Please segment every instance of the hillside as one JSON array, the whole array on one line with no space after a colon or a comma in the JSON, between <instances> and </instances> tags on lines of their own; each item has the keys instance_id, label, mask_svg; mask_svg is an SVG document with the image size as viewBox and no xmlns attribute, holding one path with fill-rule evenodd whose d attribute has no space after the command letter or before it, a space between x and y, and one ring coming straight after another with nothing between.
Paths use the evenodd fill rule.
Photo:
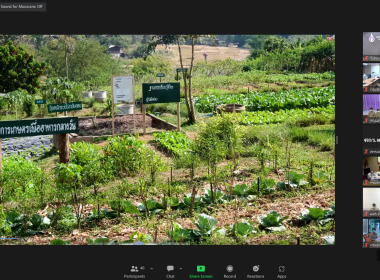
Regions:
<instances>
[{"instance_id":1,"label":"hillside","mask_svg":"<svg viewBox=\"0 0 380 280\"><path fill-rule=\"evenodd\" d=\"M250 49L241 48L233 47L216 47L204 45L196 45L194 48L194 54L195 56L194 63L201 60L205 60L203 54L206 53L208 54L207 59L209 61L220 59L224 60L229 57L236 60L244 60L250 53ZM173 66L180 67L178 48L176 45L171 45L170 48L165 49L165 46L160 45L156 49L157 53L165 52L164 55L171 61ZM184 66L190 66L191 54L191 45L182 45L181 48L184 62Z\"/></svg>"}]
</instances>

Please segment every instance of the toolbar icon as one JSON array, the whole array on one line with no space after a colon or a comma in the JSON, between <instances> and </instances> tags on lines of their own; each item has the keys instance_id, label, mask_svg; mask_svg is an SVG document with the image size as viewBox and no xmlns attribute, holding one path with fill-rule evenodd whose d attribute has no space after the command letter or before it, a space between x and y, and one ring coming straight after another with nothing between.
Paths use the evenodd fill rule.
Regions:
<instances>
[{"instance_id":1,"label":"toolbar icon","mask_svg":"<svg viewBox=\"0 0 380 280\"><path fill-rule=\"evenodd\" d=\"M197 266L197 272L205 272L205 266Z\"/></svg>"}]
</instances>

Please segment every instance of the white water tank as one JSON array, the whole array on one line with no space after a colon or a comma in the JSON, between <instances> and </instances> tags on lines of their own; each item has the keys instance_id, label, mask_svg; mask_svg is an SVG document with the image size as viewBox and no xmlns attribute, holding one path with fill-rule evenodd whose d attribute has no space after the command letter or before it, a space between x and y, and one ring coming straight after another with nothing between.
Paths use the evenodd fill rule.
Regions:
<instances>
[{"instance_id":1,"label":"white water tank","mask_svg":"<svg viewBox=\"0 0 380 280\"><path fill-rule=\"evenodd\" d=\"M106 102L107 96L107 95L106 91L95 91L93 92L94 98L97 101L103 102Z\"/></svg>"},{"instance_id":2,"label":"white water tank","mask_svg":"<svg viewBox=\"0 0 380 280\"><path fill-rule=\"evenodd\" d=\"M83 93L83 98L92 98L92 91L86 91L84 92Z\"/></svg>"},{"instance_id":3,"label":"white water tank","mask_svg":"<svg viewBox=\"0 0 380 280\"><path fill-rule=\"evenodd\" d=\"M134 112L134 104L123 104L121 105L117 105L117 114L127 115L128 114L133 114Z\"/></svg>"}]
</instances>

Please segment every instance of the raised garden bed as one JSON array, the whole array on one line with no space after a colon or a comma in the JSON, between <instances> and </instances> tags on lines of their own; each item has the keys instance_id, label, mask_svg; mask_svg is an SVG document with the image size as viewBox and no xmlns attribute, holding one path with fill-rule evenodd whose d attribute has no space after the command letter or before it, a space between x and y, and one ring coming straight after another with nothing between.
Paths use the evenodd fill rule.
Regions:
<instances>
[{"instance_id":1,"label":"raised garden bed","mask_svg":"<svg viewBox=\"0 0 380 280\"><path fill-rule=\"evenodd\" d=\"M94 120L93 117L79 117L79 131L78 136L95 136L112 135L112 119L109 117L96 117ZM133 115L120 115L115 117L114 126L115 134L126 133L134 133L134 126ZM154 130L161 129L169 130L176 129L176 127L166 122L148 114L146 116L146 132L150 132ZM143 130L143 118L142 114L136 114L135 116L136 132L141 133Z\"/></svg>"}]
</instances>

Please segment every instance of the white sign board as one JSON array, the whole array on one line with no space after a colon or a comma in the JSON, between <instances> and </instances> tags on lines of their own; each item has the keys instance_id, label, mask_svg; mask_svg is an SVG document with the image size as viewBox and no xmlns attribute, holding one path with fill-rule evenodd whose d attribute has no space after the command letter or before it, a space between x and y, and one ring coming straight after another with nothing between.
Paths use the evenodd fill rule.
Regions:
<instances>
[{"instance_id":1,"label":"white sign board","mask_svg":"<svg viewBox=\"0 0 380 280\"><path fill-rule=\"evenodd\" d=\"M127 103L132 103L134 102L133 93L133 77L132 75L130 76L116 76L112 78L114 104Z\"/></svg>"}]
</instances>

